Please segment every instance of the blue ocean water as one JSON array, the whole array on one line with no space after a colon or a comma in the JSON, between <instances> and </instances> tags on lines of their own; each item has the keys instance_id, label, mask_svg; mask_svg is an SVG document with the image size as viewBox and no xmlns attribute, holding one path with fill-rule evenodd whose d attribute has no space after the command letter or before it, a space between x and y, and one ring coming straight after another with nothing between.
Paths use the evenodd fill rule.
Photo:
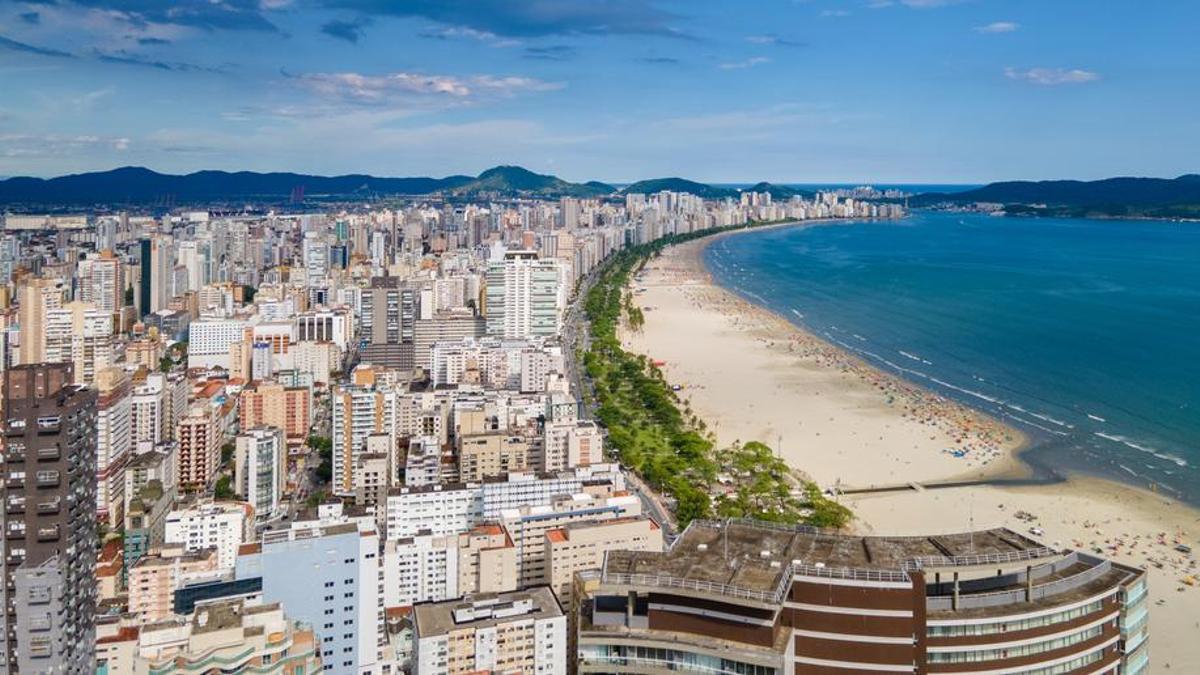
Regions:
<instances>
[{"instance_id":1,"label":"blue ocean water","mask_svg":"<svg viewBox=\"0 0 1200 675\"><path fill-rule=\"evenodd\" d=\"M866 360L932 389L1009 420L1031 433L1036 445L1024 456L1036 467L1049 472L1079 471L1114 478L1200 503L1200 224L1151 221L1008 218L980 215L918 212L900 221L867 221L747 232L715 241L705 252L705 261L718 283L861 355Z\"/></svg>"}]
</instances>

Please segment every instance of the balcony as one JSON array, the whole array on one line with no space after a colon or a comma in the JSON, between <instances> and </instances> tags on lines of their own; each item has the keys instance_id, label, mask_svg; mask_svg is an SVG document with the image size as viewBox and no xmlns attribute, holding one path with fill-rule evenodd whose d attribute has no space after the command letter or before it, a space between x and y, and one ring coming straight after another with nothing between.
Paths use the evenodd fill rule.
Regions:
<instances>
[{"instance_id":1,"label":"balcony","mask_svg":"<svg viewBox=\"0 0 1200 675\"><path fill-rule=\"evenodd\" d=\"M56 514L60 512L61 508L61 499L57 497L51 500L39 502L37 505L37 513L40 515Z\"/></svg>"},{"instance_id":2,"label":"balcony","mask_svg":"<svg viewBox=\"0 0 1200 675\"><path fill-rule=\"evenodd\" d=\"M12 463L21 463L25 461L26 457L24 448L10 447L5 454L5 461Z\"/></svg>"},{"instance_id":3,"label":"balcony","mask_svg":"<svg viewBox=\"0 0 1200 675\"><path fill-rule=\"evenodd\" d=\"M39 434L58 434L61 430L61 416L46 416L37 418L37 430Z\"/></svg>"},{"instance_id":4,"label":"balcony","mask_svg":"<svg viewBox=\"0 0 1200 675\"><path fill-rule=\"evenodd\" d=\"M36 477L38 488L45 487L55 487L61 484L61 475L59 471L38 471Z\"/></svg>"},{"instance_id":5,"label":"balcony","mask_svg":"<svg viewBox=\"0 0 1200 675\"><path fill-rule=\"evenodd\" d=\"M6 436L24 436L26 424L24 419L8 419L5 429Z\"/></svg>"},{"instance_id":6,"label":"balcony","mask_svg":"<svg viewBox=\"0 0 1200 675\"><path fill-rule=\"evenodd\" d=\"M23 488L25 483L24 476L14 476L10 475L6 480L7 487L11 489L18 489Z\"/></svg>"},{"instance_id":7,"label":"balcony","mask_svg":"<svg viewBox=\"0 0 1200 675\"><path fill-rule=\"evenodd\" d=\"M9 539L23 539L25 536L25 528L24 523L10 523L6 531L6 537ZM19 527L14 527L14 525L19 525Z\"/></svg>"},{"instance_id":8,"label":"balcony","mask_svg":"<svg viewBox=\"0 0 1200 675\"><path fill-rule=\"evenodd\" d=\"M51 541L57 541L60 537L60 526L56 524L51 526L37 528L37 540L42 542Z\"/></svg>"},{"instance_id":9,"label":"balcony","mask_svg":"<svg viewBox=\"0 0 1200 675\"><path fill-rule=\"evenodd\" d=\"M6 513L11 515L14 514L21 514L25 512L25 497L16 497L10 496L6 503Z\"/></svg>"},{"instance_id":10,"label":"balcony","mask_svg":"<svg viewBox=\"0 0 1200 675\"><path fill-rule=\"evenodd\" d=\"M57 445L52 447L39 448L37 451L37 459L40 461L55 461L60 459L62 455L60 449Z\"/></svg>"}]
</instances>

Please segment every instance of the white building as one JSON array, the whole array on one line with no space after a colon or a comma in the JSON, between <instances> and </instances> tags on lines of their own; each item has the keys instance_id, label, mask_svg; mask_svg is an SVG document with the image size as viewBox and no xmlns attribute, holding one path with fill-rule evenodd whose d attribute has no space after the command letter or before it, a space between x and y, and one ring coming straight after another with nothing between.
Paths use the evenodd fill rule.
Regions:
<instances>
[{"instance_id":1,"label":"white building","mask_svg":"<svg viewBox=\"0 0 1200 675\"><path fill-rule=\"evenodd\" d=\"M259 427L246 430L236 437L234 490L253 506L256 520L260 522L270 520L282 515L281 504L287 479L286 470L287 447L282 430L271 427Z\"/></svg>"},{"instance_id":2,"label":"white building","mask_svg":"<svg viewBox=\"0 0 1200 675\"><path fill-rule=\"evenodd\" d=\"M416 672L422 675L454 675L479 672L517 672L544 675L565 675L571 655L567 654L567 620L549 588L541 587L530 590L466 598L462 600L418 605L414 610Z\"/></svg>"},{"instance_id":3,"label":"white building","mask_svg":"<svg viewBox=\"0 0 1200 675\"><path fill-rule=\"evenodd\" d=\"M219 367L229 370L232 365L230 357L230 345L235 342L244 342L247 322L241 319L227 318L203 317L189 323L188 368L202 367L206 368Z\"/></svg>"},{"instance_id":4,"label":"white building","mask_svg":"<svg viewBox=\"0 0 1200 675\"><path fill-rule=\"evenodd\" d=\"M507 251L502 259L490 261L487 273L486 300L487 331L489 335L510 339L520 339L536 336L553 336L559 333L561 313L565 306L565 292L561 277L562 272L557 261L539 259L537 253L532 251Z\"/></svg>"},{"instance_id":5,"label":"white building","mask_svg":"<svg viewBox=\"0 0 1200 675\"><path fill-rule=\"evenodd\" d=\"M388 541L385 545L383 565L384 592L383 599L385 607L411 606L423 602L438 602L459 597L458 535L436 536L429 534L421 534L414 537Z\"/></svg>"},{"instance_id":6,"label":"white building","mask_svg":"<svg viewBox=\"0 0 1200 675\"><path fill-rule=\"evenodd\" d=\"M391 489L387 497L385 509L386 535L389 540L415 537L424 531L436 536L465 532L480 520L480 490L478 485L447 484L426 486L417 488L404 487Z\"/></svg>"},{"instance_id":7,"label":"white building","mask_svg":"<svg viewBox=\"0 0 1200 675\"><path fill-rule=\"evenodd\" d=\"M289 617L309 625L316 634L322 662L328 672L349 675L374 675L381 672L384 612L380 593L379 538L376 532L361 524L345 522L329 525L295 523L292 529L271 531L264 534L260 543L246 548L237 561L236 578L241 579L261 577L264 602L281 602Z\"/></svg>"},{"instance_id":8,"label":"white building","mask_svg":"<svg viewBox=\"0 0 1200 675\"><path fill-rule=\"evenodd\" d=\"M193 552L210 548L216 549L218 554L218 567L231 570L236 562L239 546L248 539L253 530L253 508L245 502L204 502L189 508L171 511L167 516L165 524L165 542L183 545L186 551Z\"/></svg>"}]
</instances>

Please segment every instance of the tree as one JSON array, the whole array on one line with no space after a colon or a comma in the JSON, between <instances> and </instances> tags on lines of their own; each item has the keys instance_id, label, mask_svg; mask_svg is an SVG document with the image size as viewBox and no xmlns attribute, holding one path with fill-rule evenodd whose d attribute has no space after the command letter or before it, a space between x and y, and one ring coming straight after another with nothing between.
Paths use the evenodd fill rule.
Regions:
<instances>
[{"instance_id":1,"label":"tree","mask_svg":"<svg viewBox=\"0 0 1200 675\"><path fill-rule=\"evenodd\" d=\"M124 300L123 304L126 306L132 306L134 303L134 290L132 286L130 286L125 289L124 296Z\"/></svg>"},{"instance_id":2,"label":"tree","mask_svg":"<svg viewBox=\"0 0 1200 675\"><path fill-rule=\"evenodd\" d=\"M174 365L174 361L168 356L163 356L160 360L159 364L159 368L160 372L165 373L169 373L172 369Z\"/></svg>"},{"instance_id":3,"label":"tree","mask_svg":"<svg viewBox=\"0 0 1200 675\"><path fill-rule=\"evenodd\" d=\"M219 500L229 500L234 499L236 495L232 487L232 477L228 475L224 475L219 478L216 484L214 492L214 499Z\"/></svg>"},{"instance_id":4,"label":"tree","mask_svg":"<svg viewBox=\"0 0 1200 675\"><path fill-rule=\"evenodd\" d=\"M228 465L234 455L236 447L234 442L226 442L221 449L221 462L222 466Z\"/></svg>"}]
</instances>

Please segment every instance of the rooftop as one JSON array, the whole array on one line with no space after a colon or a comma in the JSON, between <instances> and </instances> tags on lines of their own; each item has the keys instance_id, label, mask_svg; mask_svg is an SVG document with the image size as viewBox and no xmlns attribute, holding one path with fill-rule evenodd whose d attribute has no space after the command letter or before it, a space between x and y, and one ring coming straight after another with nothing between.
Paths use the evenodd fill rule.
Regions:
<instances>
[{"instance_id":1,"label":"rooftop","mask_svg":"<svg viewBox=\"0 0 1200 675\"><path fill-rule=\"evenodd\" d=\"M442 635L467 626L477 629L495 626L517 620L524 621L544 619L562 616L562 610L549 587L542 586L521 591L496 594L481 594L444 602L419 604L413 608L416 632L419 637Z\"/></svg>"},{"instance_id":2,"label":"rooftop","mask_svg":"<svg viewBox=\"0 0 1200 675\"><path fill-rule=\"evenodd\" d=\"M605 579L620 583L637 574L653 585L669 584L762 601L777 602L794 568L822 576L854 576L906 582L909 570L936 567L951 567L1029 559L1055 554L1038 543L1008 529L993 529L976 532L922 537L863 537L812 528L750 521L695 521L666 552L611 551L607 556L604 571Z\"/></svg>"}]
</instances>

